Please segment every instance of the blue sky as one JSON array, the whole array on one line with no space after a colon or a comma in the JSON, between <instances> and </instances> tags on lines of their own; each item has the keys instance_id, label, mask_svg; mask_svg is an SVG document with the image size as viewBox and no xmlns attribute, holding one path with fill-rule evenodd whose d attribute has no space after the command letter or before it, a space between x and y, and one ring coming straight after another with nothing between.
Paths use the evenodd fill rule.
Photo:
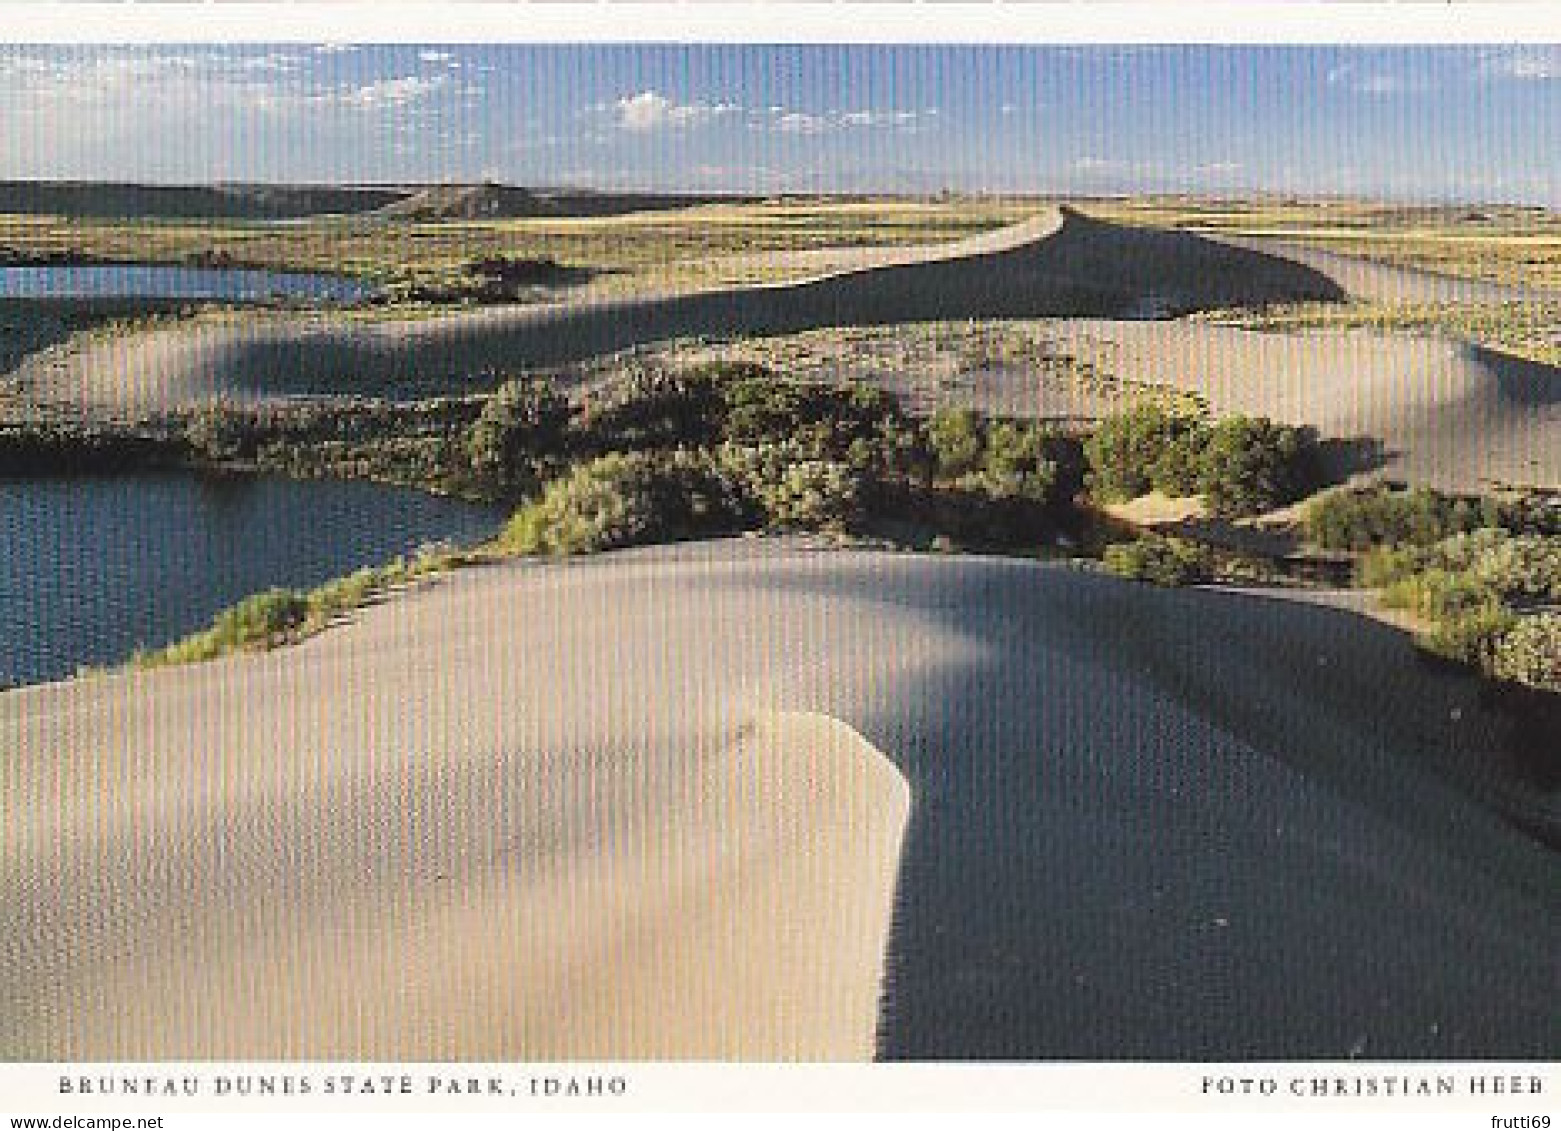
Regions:
<instances>
[{"instance_id":1,"label":"blue sky","mask_svg":"<svg viewBox=\"0 0 1561 1131\"><path fill-rule=\"evenodd\" d=\"M929 191L943 188L1064 193L1259 190L1421 199L1504 200L1561 205L1561 47L1319 47L659 46L420 46L326 47L288 46L0 47L0 177L57 177L192 182L219 180L386 182L494 179L523 184L737 191Z\"/></svg>"}]
</instances>

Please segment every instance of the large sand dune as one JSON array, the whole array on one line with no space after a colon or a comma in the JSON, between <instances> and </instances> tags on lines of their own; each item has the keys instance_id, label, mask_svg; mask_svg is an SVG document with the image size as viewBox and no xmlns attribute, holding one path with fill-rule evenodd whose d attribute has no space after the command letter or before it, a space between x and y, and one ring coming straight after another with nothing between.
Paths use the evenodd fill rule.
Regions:
<instances>
[{"instance_id":1,"label":"large sand dune","mask_svg":"<svg viewBox=\"0 0 1561 1131\"><path fill-rule=\"evenodd\" d=\"M789 283L457 313L430 319L353 325L303 318L174 329L36 354L9 379L13 399L98 414L140 416L211 400L354 392L385 395L437 386L459 390L478 371L566 363L649 342L694 335L777 334L817 328L973 318L1088 317L1069 332L1066 347L1122 379L1175 385L1205 394L1217 409L1269 414L1379 453L1344 469L1383 468L1396 476L1453 489L1480 489L1492 483L1561 486L1561 372L1448 338L1354 332L1260 333L1162 317L1179 312L1280 301L1361 298L1422 302L1485 302L1540 297L1535 292L1373 264L1326 252L1113 225L1061 208L1010 228L944 246L821 253L822 274ZM1015 382L988 382L988 393L1008 411L1043 414L1049 401L1018 374ZM804 273L815 262L804 252L790 267Z\"/></svg>"},{"instance_id":2,"label":"large sand dune","mask_svg":"<svg viewBox=\"0 0 1561 1131\"><path fill-rule=\"evenodd\" d=\"M1469 680L1416 666L1403 636L1344 612L1210 591L1159 591L1037 563L845 553L731 542L473 570L361 613L355 623L280 653L26 689L1 695L0 1052L12 1058L485 1058L700 1056L854 1059L867 1051L905 790L878 750L909 780L912 809L895 902L878 1051L889 1057L1551 1059L1560 932L1553 855L1470 796L1498 789L1495 728Z\"/></svg>"},{"instance_id":3,"label":"large sand dune","mask_svg":"<svg viewBox=\"0 0 1561 1131\"><path fill-rule=\"evenodd\" d=\"M1340 298L1343 292L1324 275L1279 258L1227 246L1189 234L1117 227L1068 211L947 247L881 250L854 257L842 270L793 283L480 311L412 321L347 326L306 319L173 330L90 345L73 353L38 358L17 373L22 388L98 409L145 413L220 396L250 397L277 394L377 392L446 372L454 380L482 369L560 364L651 341L686 335L775 334L814 328L946 319L1085 315L1131 316L1269 301Z\"/></svg>"}]
</instances>

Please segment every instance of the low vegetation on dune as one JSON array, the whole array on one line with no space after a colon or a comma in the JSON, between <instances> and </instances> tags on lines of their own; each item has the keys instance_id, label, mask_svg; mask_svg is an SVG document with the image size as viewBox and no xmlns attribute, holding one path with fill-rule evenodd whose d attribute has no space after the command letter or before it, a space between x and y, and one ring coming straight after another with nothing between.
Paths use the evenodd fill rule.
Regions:
<instances>
[{"instance_id":1,"label":"low vegetation on dune","mask_svg":"<svg viewBox=\"0 0 1561 1131\"><path fill-rule=\"evenodd\" d=\"M569 456L586 459L522 506L506 537L518 550L568 553L743 530L858 532L896 521L921 525L931 532L1018 545L1039 543L1051 529L1046 516L1068 502L1058 485L1071 442L1035 422L991 418L966 410L943 412L926 421L906 413L895 397L874 387L788 380L756 366L714 364L683 371L638 370L583 397L563 443ZM539 457L535 451L512 448L523 466L508 477L525 478Z\"/></svg>"},{"instance_id":2,"label":"low vegetation on dune","mask_svg":"<svg viewBox=\"0 0 1561 1131\"><path fill-rule=\"evenodd\" d=\"M476 560L480 555L444 546L427 546L411 556L402 556L383 566L364 568L310 590L276 588L251 596L218 613L209 628L160 649L138 652L131 661L135 666L154 667L202 661L241 651L265 650L311 636L380 593L427 578Z\"/></svg>"},{"instance_id":3,"label":"low vegetation on dune","mask_svg":"<svg viewBox=\"0 0 1561 1131\"><path fill-rule=\"evenodd\" d=\"M1545 495L1472 498L1450 496L1427 490L1396 490L1380 487L1325 495L1310 505L1305 523L1312 539L1323 548L1356 551L1357 583L1380 592L1384 605L1410 612L1421 624L1419 640L1427 652L1478 668L1491 677L1546 691L1561 691L1561 502Z\"/></svg>"},{"instance_id":4,"label":"low vegetation on dune","mask_svg":"<svg viewBox=\"0 0 1561 1131\"><path fill-rule=\"evenodd\" d=\"M1316 456L1316 437L1309 432L1258 417L1232 416L1213 422L1202 414L1178 412L1155 403L1144 403L1102 420L1085 442L1091 490L1104 501L1125 501L1157 490L1171 497L1201 495L1212 513L1226 518L1262 514L1306 496L1322 484Z\"/></svg>"},{"instance_id":5,"label":"low vegetation on dune","mask_svg":"<svg viewBox=\"0 0 1561 1131\"><path fill-rule=\"evenodd\" d=\"M0 466L46 471L186 466L377 478L515 504L514 516L491 546L464 557L447 553L361 572L310 593L283 591L259 595L224 613L204 632L140 659L145 663L179 662L296 640L318 630L382 589L470 561L516 553L566 555L709 536L761 531L874 536L903 545L1040 552L1088 527L1077 502L1127 499L1150 491L1201 497L1206 511L1220 521L1262 514L1304 498L1321 484L1315 435L1255 416L1212 419L1200 405L1145 398L1085 431L951 406L918 415L888 390L859 383L791 379L752 361L652 364L633 359L569 392L536 374L486 374L487 393L414 402L371 401L217 404L164 421L161 430L83 436L39 426L0 432ZM1473 498L1381 487L1325 493L1305 510L1304 530L1318 550L1356 555L1360 580L1421 619L1426 649L1530 690L1561 690L1556 649L1561 600L1561 511L1553 498L1531 495ZM1288 564L1188 537L1130 531L1090 534L1109 572L1162 585L1285 581Z\"/></svg>"}]
</instances>

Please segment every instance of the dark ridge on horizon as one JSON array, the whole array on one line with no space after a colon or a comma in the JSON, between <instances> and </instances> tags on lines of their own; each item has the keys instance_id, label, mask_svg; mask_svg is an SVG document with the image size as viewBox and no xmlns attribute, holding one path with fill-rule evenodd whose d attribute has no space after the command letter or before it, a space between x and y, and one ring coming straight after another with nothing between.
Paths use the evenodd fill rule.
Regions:
<instances>
[{"instance_id":1,"label":"dark ridge on horizon","mask_svg":"<svg viewBox=\"0 0 1561 1131\"><path fill-rule=\"evenodd\" d=\"M346 185L221 182L188 185L78 180L4 180L0 182L0 214L54 216L87 219L172 219L289 220L331 215L401 219L466 219L592 216L689 207L705 203L757 201L766 197L734 194L694 194L606 191L585 189L517 187L488 182L465 184Z\"/></svg>"}]
</instances>

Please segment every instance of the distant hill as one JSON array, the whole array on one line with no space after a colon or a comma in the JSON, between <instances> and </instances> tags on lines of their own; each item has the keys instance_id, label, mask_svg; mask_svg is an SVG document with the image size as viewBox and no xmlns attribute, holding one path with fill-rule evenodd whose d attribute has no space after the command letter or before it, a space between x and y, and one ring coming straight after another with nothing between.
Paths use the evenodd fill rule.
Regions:
<instances>
[{"instance_id":1,"label":"distant hill","mask_svg":"<svg viewBox=\"0 0 1561 1131\"><path fill-rule=\"evenodd\" d=\"M0 213L67 216L96 219L163 218L246 219L291 219L323 214L348 214L372 212L406 196L405 189L313 186L248 185L182 186L103 182L0 181Z\"/></svg>"},{"instance_id":2,"label":"distant hill","mask_svg":"<svg viewBox=\"0 0 1561 1131\"><path fill-rule=\"evenodd\" d=\"M468 220L522 217L613 215L639 211L687 207L735 197L532 189L495 184L421 186L305 186L254 184L187 186L71 181L0 181L0 214L53 215L90 219L199 219L278 220L327 215L379 216L389 219Z\"/></svg>"},{"instance_id":3,"label":"distant hill","mask_svg":"<svg viewBox=\"0 0 1561 1131\"><path fill-rule=\"evenodd\" d=\"M418 190L377 210L380 216L426 220L473 220L522 217L573 217L615 215L643 211L685 208L713 202L747 199L729 196L603 192L588 190L544 190L488 183L476 185L429 186Z\"/></svg>"}]
</instances>

